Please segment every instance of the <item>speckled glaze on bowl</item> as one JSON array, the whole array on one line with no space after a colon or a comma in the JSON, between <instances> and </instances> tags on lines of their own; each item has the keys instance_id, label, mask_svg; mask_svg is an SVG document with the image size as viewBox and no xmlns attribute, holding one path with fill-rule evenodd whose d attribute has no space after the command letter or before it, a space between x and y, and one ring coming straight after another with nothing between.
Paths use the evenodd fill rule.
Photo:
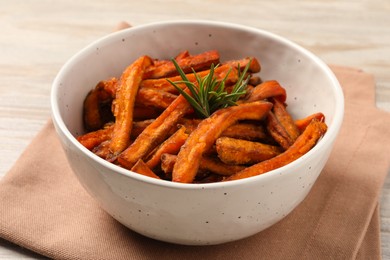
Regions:
<instances>
[{"instance_id":1,"label":"speckled glaze on bowl","mask_svg":"<svg viewBox=\"0 0 390 260\"><path fill-rule=\"evenodd\" d=\"M191 245L202 245L217 244L241 239L255 234L281 220L295 208L307 195L325 165L342 122L343 114L343 94L338 82L331 70L318 58L306 50L283 38L262 30L234 24L206 21L171 21L138 26L111 34L91 44L79 52L64 65L53 82L51 101L52 105L52 118L71 167L83 186L99 203L101 207L121 223L134 231L149 237L168 242ZM277 80L286 88L288 95L288 108L295 118L300 118L319 111L324 112L329 129L327 133L311 151L289 165L259 176L230 182L203 184L182 184L148 178L111 164L96 156L79 144L74 137L83 132L82 119L82 102L88 92L100 80L120 75L124 68L141 55L149 55L154 58L166 59L174 56L182 50L188 50L194 54L211 49L218 49L224 61L249 56L255 56L260 60L262 67L260 75L264 80L273 79Z\"/></svg>"}]
</instances>

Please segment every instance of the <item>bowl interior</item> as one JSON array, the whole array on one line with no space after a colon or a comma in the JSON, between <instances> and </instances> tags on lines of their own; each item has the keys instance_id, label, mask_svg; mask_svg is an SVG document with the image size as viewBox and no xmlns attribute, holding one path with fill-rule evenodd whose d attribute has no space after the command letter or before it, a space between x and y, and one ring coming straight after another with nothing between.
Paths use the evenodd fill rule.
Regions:
<instances>
[{"instance_id":1,"label":"bowl interior","mask_svg":"<svg viewBox=\"0 0 390 260\"><path fill-rule=\"evenodd\" d=\"M291 42L268 32L253 28L230 24L216 22L194 21L176 21L138 26L114 33L88 46L66 63L53 83L52 102L54 120L67 131L69 135L76 136L83 133L82 114L82 104L87 93L101 80L120 75L125 68L141 55L148 55L153 58L164 59L170 59L183 50L188 50L193 54L213 49L219 50L222 60L238 59L248 56L253 56L259 59L262 69L259 75L263 80L278 80L287 92L287 102L289 110L295 118L301 118L316 112L324 112L329 127L327 135L334 135L340 126L342 118L343 103L341 90L335 77L328 67L311 53Z\"/></svg>"}]
</instances>

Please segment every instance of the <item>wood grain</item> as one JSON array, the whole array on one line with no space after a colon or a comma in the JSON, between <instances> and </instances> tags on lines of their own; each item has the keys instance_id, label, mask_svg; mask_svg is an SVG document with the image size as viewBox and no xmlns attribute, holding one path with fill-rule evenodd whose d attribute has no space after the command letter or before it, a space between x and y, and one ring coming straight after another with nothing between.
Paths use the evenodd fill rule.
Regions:
<instances>
[{"instance_id":1,"label":"wood grain","mask_svg":"<svg viewBox=\"0 0 390 260\"><path fill-rule=\"evenodd\" d=\"M313 52L327 63L356 67L373 74L377 82L376 89L376 101L379 108L390 112L390 0L346 0L342 1L330 0L287 0L271 1L237 0L213 1L200 0L196 1L162 0L145 1L93 0L76 1L58 0L54 2L47 0L27 0L25 1L0 1L0 144L0 178L8 171L34 136L42 127L50 116L50 106L49 97L51 84L56 74L66 60L87 44L113 31L120 21L126 21L135 25L164 20L179 19L207 19L239 23L267 30L288 38ZM390 259L390 177L387 177L381 196L381 211L382 251L383 259ZM40 257L0 239L0 259L36 259Z\"/></svg>"}]
</instances>

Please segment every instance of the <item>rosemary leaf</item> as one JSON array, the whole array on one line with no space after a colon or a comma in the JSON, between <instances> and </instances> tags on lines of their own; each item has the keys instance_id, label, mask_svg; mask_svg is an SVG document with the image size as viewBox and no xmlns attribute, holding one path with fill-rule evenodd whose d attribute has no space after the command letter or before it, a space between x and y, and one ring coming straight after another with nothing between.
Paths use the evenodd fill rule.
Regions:
<instances>
[{"instance_id":1,"label":"rosemary leaf","mask_svg":"<svg viewBox=\"0 0 390 260\"><path fill-rule=\"evenodd\" d=\"M231 68L222 80L218 81L214 76L215 69L219 66L211 65L209 73L203 78L193 70L196 81L195 83L189 81L186 75L174 59L172 59L176 69L183 80L174 82L167 79L169 83L173 85L186 99L191 105L199 116L206 118L210 116L216 110L230 106L234 106L239 98L246 93L246 88L249 81L249 75L245 80L244 78L249 68L250 61L241 73L238 65L239 77L230 94L225 89L225 82L231 70ZM184 83L188 88L190 93L188 93L176 84Z\"/></svg>"}]
</instances>

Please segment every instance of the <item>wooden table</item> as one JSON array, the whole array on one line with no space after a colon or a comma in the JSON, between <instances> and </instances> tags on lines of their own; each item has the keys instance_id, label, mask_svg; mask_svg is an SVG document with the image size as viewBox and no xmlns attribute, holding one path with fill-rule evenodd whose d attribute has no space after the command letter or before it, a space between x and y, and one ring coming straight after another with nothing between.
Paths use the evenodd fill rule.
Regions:
<instances>
[{"instance_id":1,"label":"wooden table","mask_svg":"<svg viewBox=\"0 0 390 260\"><path fill-rule=\"evenodd\" d=\"M65 61L80 49L91 42L113 31L119 21L128 21L134 25L173 19L203 19L218 20L238 23L268 30L292 40L313 52L329 64L335 64L356 67L373 74L377 80L376 93L377 107L390 112L390 0L357 0L353 1L303 0L255 1L245 0L205 1L207 0L187 1L169 0L137 1L101 0L95 1L89 0L77 1L59 0L55 1L41 0L26 0L24 1L0 1L0 157L0 178L7 172L27 145L50 117L50 106L49 97L51 84L56 74ZM382 189L381 206L382 253L384 259L390 259L390 175ZM0 258L14 259L27 258L40 258L40 256L0 239Z\"/></svg>"}]
</instances>

